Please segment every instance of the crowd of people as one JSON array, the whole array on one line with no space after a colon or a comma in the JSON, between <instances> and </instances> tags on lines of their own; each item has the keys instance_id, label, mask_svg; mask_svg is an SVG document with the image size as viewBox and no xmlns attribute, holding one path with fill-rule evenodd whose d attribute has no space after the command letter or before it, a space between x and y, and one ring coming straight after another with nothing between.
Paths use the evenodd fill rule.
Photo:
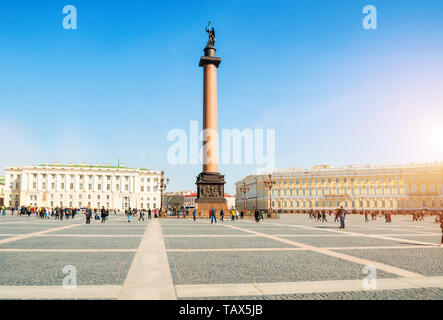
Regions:
<instances>
[{"instance_id":1,"label":"crowd of people","mask_svg":"<svg viewBox=\"0 0 443 320\"><path fill-rule=\"evenodd\" d=\"M139 218L138 221L143 220L141 221L145 221L144 216L145 218L146 214L148 219L152 219L152 214L154 217L155 218L159 218L159 210L157 209L152 210L150 209L143 209L139 210L135 208L130 208L125 210L125 215L127 216L128 222L129 224L131 222L131 218L134 216L135 218L138 214Z\"/></svg>"},{"instance_id":2,"label":"crowd of people","mask_svg":"<svg viewBox=\"0 0 443 320\"><path fill-rule=\"evenodd\" d=\"M310 219L315 219L316 221L327 222L327 215L332 216L333 213L334 215L334 222L340 222L340 229L345 229L345 217L347 213L345 209L341 207L333 211L329 210L327 214L327 210L311 210L309 211L309 215Z\"/></svg>"},{"instance_id":3,"label":"crowd of people","mask_svg":"<svg viewBox=\"0 0 443 320\"><path fill-rule=\"evenodd\" d=\"M86 224L90 224L93 217L96 220L101 220L101 223L105 223L109 218L110 214L116 215L121 213L120 210L112 209L107 209L103 207L101 209L81 208L71 208L57 207L53 208L30 206L23 206L19 207L8 208L12 215L23 216L34 216L40 219L53 219L58 220L69 219L73 219L80 215L85 217ZM146 215L150 220L154 215L155 219L159 217L159 210L157 209L139 210L134 208L130 208L124 211L125 214L128 218L128 222L130 222L133 216L139 216L139 221L144 219ZM1 215L6 215L7 208L3 206L0 209Z\"/></svg>"},{"instance_id":4,"label":"crowd of people","mask_svg":"<svg viewBox=\"0 0 443 320\"><path fill-rule=\"evenodd\" d=\"M90 224L92 216L96 220L101 220L101 223L105 223L109 218L110 213L117 215L121 210L112 210L103 208L101 209L79 208L71 208L57 207L53 208L29 206L16 207L8 208L11 212L11 215L24 216L34 216L40 219L49 219L54 218L55 220L74 219L77 215L82 214L85 216L86 224ZM386 223L391 223L393 211L359 211L353 210L348 212L342 207L335 210L310 210L309 215L310 219L323 222L328 222L327 217L334 215L334 222L340 222L340 229L345 229L345 218L348 213L365 215L365 223L384 217ZM148 219L155 218L159 218L159 210L129 208L124 212L130 224L132 217L139 216L138 221L145 221L145 215ZM424 221L425 216L436 216L434 223L439 224L442 231L441 247L443 244L443 211L434 212L427 210L420 210L412 213L412 221ZM244 217L244 213L234 209L229 210L232 222ZM217 210L213 207L209 212L209 218L211 223L217 223ZM254 211L254 218L257 223L264 219L263 211L256 209ZM177 210L174 215L179 219L181 214L184 218L190 216L189 210L185 210L181 213ZM225 210L220 210L219 221L223 222L225 217ZM1 216L5 216L7 207L1 205L0 210ZM195 222L197 218L197 211L195 208L192 213L192 217Z\"/></svg>"}]
</instances>

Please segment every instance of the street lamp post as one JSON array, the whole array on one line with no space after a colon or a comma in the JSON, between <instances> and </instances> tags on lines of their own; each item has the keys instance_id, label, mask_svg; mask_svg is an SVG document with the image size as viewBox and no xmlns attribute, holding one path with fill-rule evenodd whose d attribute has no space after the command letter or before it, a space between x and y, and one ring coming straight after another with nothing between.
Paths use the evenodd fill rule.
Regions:
<instances>
[{"instance_id":1,"label":"street lamp post","mask_svg":"<svg viewBox=\"0 0 443 320\"><path fill-rule=\"evenodd\" d=\"M256 185L255 183L256 197L256 210L258 210L258 184L257 175L255 178Z\"/></svg>"},{"instance_id":2,"label":"street lamp post","mask_svg":"<svg viewBox=\"0 0 443 320\"><path fill-rule=\"evenodd\" d=\"M269 209L270 207L269 213L269 217L272 218L273 218L272 201L272 188L276 183L276 181L272 180L272 176L270 173L267 180L266 178L264 181L264 185L268 188L270 197Z\"/></svg>"},{"instance_id":3,"label":"street lamp post","mask_svg":"<svg viewBox=\"0 0 443 320\"><path fill-rule=\"evenodd\" d=\"M169 178L166 178L165 180L164 174L164 170L162 170L159 185L161 193L161 201L160 216L163 217L167 214L164 211L164 201L163 196L164 192L166 189L167 184L169 184Z\"/></svg>"},{"instance_id":4,"label":"street lamp post","mask_svg":"<svg viewBox=\"0 0 443 320\"><path fill-rule=\"evenodd\" d=\"M244 215L246 215L246 199L245 194L249 191L249 187L247 187L245 182L243 182L243 185L239 188L242 193L243 193L244 207Z\"/></svg>"}]
</instances>

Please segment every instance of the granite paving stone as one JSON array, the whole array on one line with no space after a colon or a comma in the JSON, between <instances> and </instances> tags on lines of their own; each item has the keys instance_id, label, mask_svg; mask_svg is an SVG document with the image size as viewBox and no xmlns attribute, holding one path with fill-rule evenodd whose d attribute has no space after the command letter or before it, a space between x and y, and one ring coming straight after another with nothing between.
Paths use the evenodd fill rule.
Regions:
<instances>
[{"instance_id":1,"label":"granite paving stone","mask_svg":"<svg viewBox=\"0 0 443 320\"><path fill-rule=\"evenodd\" d=\"M175 284L198 284L276 282L315 281L328 280L363 279L363 266L344 260L314 252L302 251L258 252L194 252L190 253L168 252L171 268L176 274L174 280ZM395 277L397 276L381 271L377 273L378 278Z\"/></svg>"},{"instance_id":2,"label":"granite paving stone","mask_svg":"<svg viewBox=\"0 0 443 320\"><path fill-rule=\"evenodd\" d=\"M63 268L68 265L73 265L77 271L77 285L110 285L123 283L129 267L135 253L44 253L40 252L34 253L6 252L0 252L0 286L62 286L64 277Z\"/></svg>"},{"instance_id":3,"label":"granite paving stone","mask_svg":"<svg viewBox=\"0 0 443 320\"><path fill-rule=\"evenodd\" d=\"M384 249L362 250L346 250L346 254L362 258L384 263L414 272L428 276L439 276L443 275L443 249L438 247L434 248L421 248L404 249L399 250L397 249Z\"/></svg>"}]
</instances>

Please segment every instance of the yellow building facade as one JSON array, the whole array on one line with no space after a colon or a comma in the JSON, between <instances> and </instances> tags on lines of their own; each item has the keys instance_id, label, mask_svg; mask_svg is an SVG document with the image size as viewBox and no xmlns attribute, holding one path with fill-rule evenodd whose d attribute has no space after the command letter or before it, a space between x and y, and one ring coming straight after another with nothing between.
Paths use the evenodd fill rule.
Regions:
<instances>
[{"instance_id":1,"label":"yellow building facade","mask_svg":"<svg viewBox=\"0 0 443 320\"><path fill-rule=\"evenodd\" d=\"M272 204L273 211L284 213L301 213L311 209L318 210L332 210L342 206L348 210L389 210L405 212L423 209L438 210L443 210L443 162L390 166L345 166L338 168L334 168L330 165L323 165L315 166L311 169L303 169L299 168L275 170L271 174L252 175L242 179L236 183L236 206L238 210L253 210L257 208L261 210L268 210ZM267 188L265 181L273 181L272 188Z\"/></svg>"}]
</instances>

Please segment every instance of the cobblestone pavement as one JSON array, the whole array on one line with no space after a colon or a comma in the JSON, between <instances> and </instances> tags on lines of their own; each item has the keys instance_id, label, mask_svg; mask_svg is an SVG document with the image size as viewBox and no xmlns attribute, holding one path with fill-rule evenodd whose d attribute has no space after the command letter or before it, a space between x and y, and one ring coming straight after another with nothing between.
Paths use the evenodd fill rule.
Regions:
<instances>
[{"instance_id":1,"label":"cobblestone pavement","mask_svg":"<svg viewBox=\"0 0 443 320\"><path fill-rule=\"evenodd\" d=\"M0 298L79 299L123 299L121 291L129 286L140 293L140 297L153 297L149 293L149 284L157 278L162 279L156 291L165 291L164 297L182 299L251 299L258 300L277 299L282 300L315 299L443 299L443 248L438 247L441 236L440 228L429 218L422 222L412 222L409 216L393 216L393 223L385 223L382 219L365 223L363 216L347 216L345 229L341 231L331 217L324 223L312 220L306 215L290 215L258 223L250 220L226 221L211 225L209 219L156 219L141 221L133 218L130 224L123 215L111 215L105 225L94 219L90 225L85 225L83 217L60 221L6 215L0 219ZM77 290L67 290L62 287L70 273L62 270L67 266L75 266Z\"/></svg>"},{"instance_id":2,"label":"cobblestone pavement","mask_svg":"<svg viewBox=\"0 0 443 320\"><path fill-rule=\"evenodd\" d=\"M214 300L443 300L443 289L439 288L422 288L420 289L385 290L369 291L337 292L331 293L299 294L272 295L254 296L235 296L219 297L203 298L199 297L195 298L180 298L183 300L205 300L209 299Z\"/></svg>"}]
</instances>

